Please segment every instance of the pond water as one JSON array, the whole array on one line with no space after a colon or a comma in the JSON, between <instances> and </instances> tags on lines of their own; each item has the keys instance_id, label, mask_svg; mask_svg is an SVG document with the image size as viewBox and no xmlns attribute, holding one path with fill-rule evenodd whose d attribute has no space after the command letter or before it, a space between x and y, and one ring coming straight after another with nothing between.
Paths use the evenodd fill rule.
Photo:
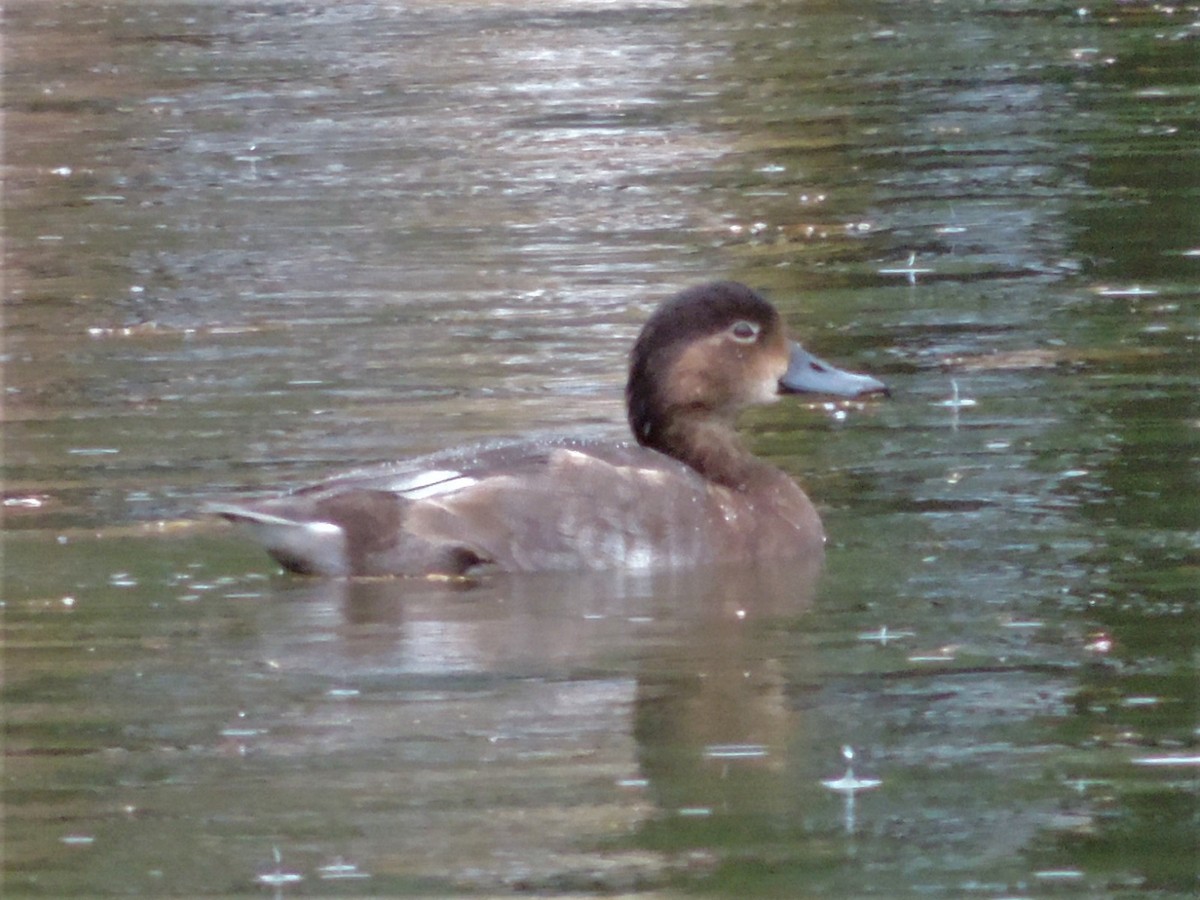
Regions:
<instances>
[{"instance_id":1,"label":"pond water","mask_svg":"<svg viewBox=\"0 0 1200 900\"><path fill-rule=\"evenodd\" d=\"M749 896L1193 897L1198 888L1197 584L1200 559L1200 363L1200 14L1194 4L708 2L565 0L345 2L16 0L5 7L4 560L4 895L483 895L515 892ZM815 352L889 381L894 398L852 409L786 402L745 417L753 447L798 477L821 507L831 539L824 569L495 579L471 587L408 582L324 583L292 578L196 510L214 497L292 487L342 468L497 436L558 433L622 438L625 353L647 311L678 288L720 276L764 289Z\"/></svg>"}]
</instances>

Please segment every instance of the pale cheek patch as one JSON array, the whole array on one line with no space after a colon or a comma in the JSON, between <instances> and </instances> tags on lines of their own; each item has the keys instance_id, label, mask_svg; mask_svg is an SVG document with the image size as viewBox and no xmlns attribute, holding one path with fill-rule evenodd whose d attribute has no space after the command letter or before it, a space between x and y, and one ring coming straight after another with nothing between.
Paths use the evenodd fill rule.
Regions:
<instances>
[{"instance_id":1,"label":"pale cheek patch","mask_svg":"<svg viewBox=\"0 0 1200 900\"><path fill-rule=\"evenodd\" d=\"M756 363L754 370L753 389L748 392L747 400L752 403L767 404L776 402L779 398L779 381L787 371L789 354L788 345L784 339L773 343Z\"/></svg>"},{"instance_id":2,"label":"pale cheek patch","mask_svg":"<svg viewBox=\"0 0 1200 900\"><path fill-rule=\"evenodd\" d=\"M756 388L747 398L750 403L761 404L768 404L777 402L779 398L779 386L778 379L766 378L756 382Z\"/></svg>"}]
</instances>

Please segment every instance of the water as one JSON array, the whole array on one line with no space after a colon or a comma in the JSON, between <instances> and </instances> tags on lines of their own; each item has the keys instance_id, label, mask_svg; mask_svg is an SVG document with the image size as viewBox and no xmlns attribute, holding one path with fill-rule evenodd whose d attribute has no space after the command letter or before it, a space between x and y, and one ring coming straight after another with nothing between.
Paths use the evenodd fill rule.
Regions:
<instances>
[{"instance_id":1,"label":"water","mask_svg":"<svg viewBox=\"0 0 1200 900\"><path fill-rule=\"evenodd\" d=\"M5 11L5 895L654 893L738 896L1192 896L1197 888L1197 270L1200 260L1196 9L1126 5L707 3L10 3ZM542 432L620 437L624 354L647 310L678 288L711 277L735 277L768 291L817 353L887 379L895 398L850 410L784 403L746 417L754 447L797 475L821 505L831 540L825 571L507 579L477 585L312 583L278 576L263 555L193 513L207 498L298 484L338 469L488 437ZM847 775L847 746L861 793L828 789Z\"/></svg>"}]
</instances>

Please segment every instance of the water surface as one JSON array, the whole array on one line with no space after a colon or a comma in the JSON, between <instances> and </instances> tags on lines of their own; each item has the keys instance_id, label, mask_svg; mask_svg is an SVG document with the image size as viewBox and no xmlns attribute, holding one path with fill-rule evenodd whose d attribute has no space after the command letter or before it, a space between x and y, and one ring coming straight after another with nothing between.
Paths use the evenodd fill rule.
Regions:
<instances>
[{"instance_id":1,"label":"water surface","mask_svg":"<svg viewBox=\"0 0 1200 900\"><path fill-rule=\"evenodd\" d=\"M1200 226L1196 8L1139 5L730 3L22 2L5 9L4 854L6 895L655 893L739 896L1193 896L1197 888L1197 278ZM497 436L550 433L621 437L624 354L648 310L675 290L709 277L736 277L766 291L816 352L888 380L894 399L845 409L786 402L746 417L752 445L798 477L821 506L831 540L824 570L498 579L480 584L316 583L280 576L264 556L194 513L209 498L291 487L340 468ZM838 792L849 746L862 791Z\"/></svg>"}]
</instances>

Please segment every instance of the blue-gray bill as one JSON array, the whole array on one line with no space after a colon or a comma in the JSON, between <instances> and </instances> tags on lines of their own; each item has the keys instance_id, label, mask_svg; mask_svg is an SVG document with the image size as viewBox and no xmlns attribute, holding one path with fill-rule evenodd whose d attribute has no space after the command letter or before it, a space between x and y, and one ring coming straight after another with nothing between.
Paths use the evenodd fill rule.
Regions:
<instances>
[{"instance_id":1,"label":"blue-gray bill","mask_svg":"<svg viewBox=\"0 0 1200 900\"><path fill-rule=\"evenodd\" d=\"M807 351L800 344L792 342L788 370L779 381L780 393L812 393L848 397L856 397L874 394L890 395L890 391L884 383L868 375L850 372L838 368L820 359Z\"/></svg>"}]
</instances>

